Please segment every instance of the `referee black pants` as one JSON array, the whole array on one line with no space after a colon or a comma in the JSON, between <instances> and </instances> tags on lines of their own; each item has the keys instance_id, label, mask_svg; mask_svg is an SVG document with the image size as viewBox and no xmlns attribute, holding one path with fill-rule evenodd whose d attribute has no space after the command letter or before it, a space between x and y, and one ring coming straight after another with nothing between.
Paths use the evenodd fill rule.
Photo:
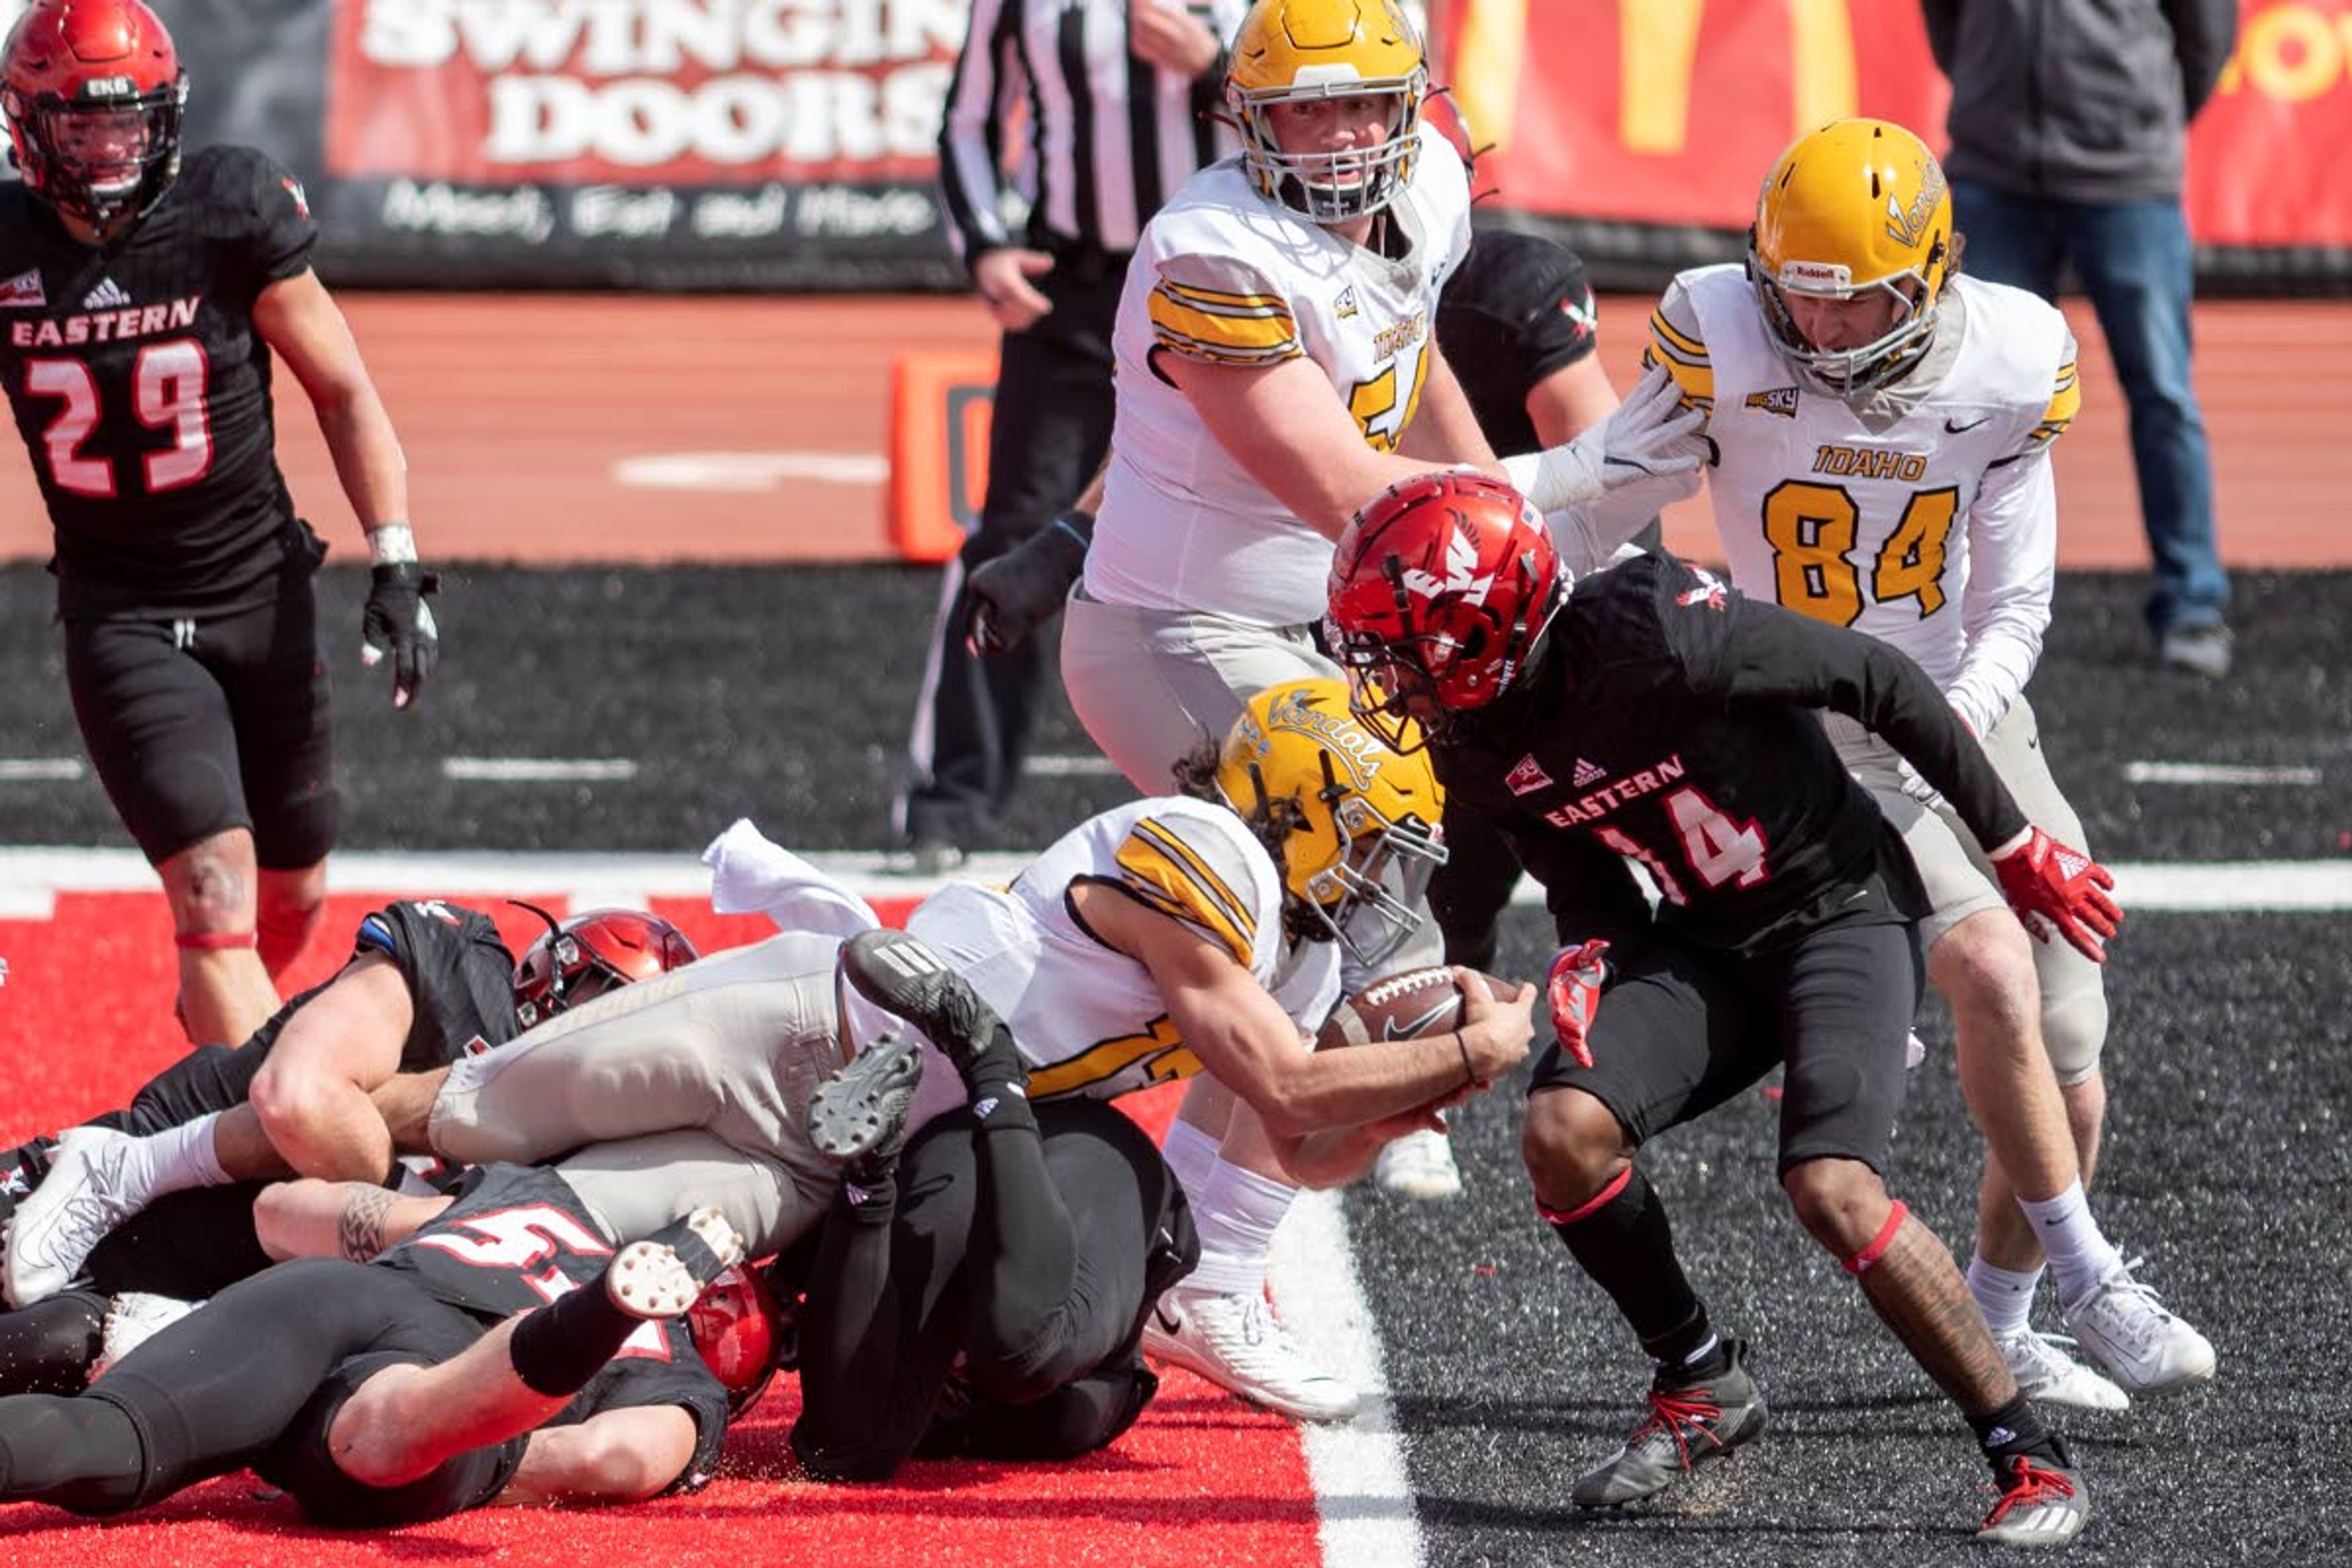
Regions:
<instances>
[{"instance_id":1,"label":"referee black pants","mask_svg":"<svg viewBox=\"0 0 2352 1568\"><path fill-rule=\"evenodd\" d=\"M1076 1099L1036 1106L1037 1131L984 1130L968 1110L940 1119L910 1142L887 1192L838 1194L822 1232L800 1332L803 1409L791 1440L810 1473L838 1480L883 1480L916 1452L1023 1459L1065 1458L1102 1447L1130 1426L1158 1385L1137 1354L1144 1315L1161 1291L1192 1268L1199 1248L1182 1192L1149 1136L1113 1107Z\"/></svg>"},{"instance_id":2,"label":"referee black pants","mask_svg":"<svg viewBox=\"0 0 2352 1568\"><path fill-rule=\"evenodd\" d=\"M1048 652L1037 637L1005 654L981 660L966 652L960 634L968 608L965 586L970 572L1045 527L1084 490L1108 451L1113 420L1111 335L1128 258L1085 246L1053 249L1056 265L1034 283L1054 309L1024 331L1004 333L991 426L988 479L979 525L947 571L909 745L914 779L903 802L901 827L911 841L968 846L1013 794L1031 736Z\"/></svg>"}]
</instances>

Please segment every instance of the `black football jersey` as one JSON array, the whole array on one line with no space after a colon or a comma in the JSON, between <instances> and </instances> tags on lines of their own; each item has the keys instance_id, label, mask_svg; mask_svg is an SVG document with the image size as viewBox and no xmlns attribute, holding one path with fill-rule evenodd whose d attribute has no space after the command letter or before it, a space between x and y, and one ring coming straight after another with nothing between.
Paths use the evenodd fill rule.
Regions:
<instances>
[{"instance_id":1,"label":"black football jersey","mask_svg":"<svg viewBox=\"0 0 2352 1568\"><path fill-rule=\"evenodd\" d=\"M1532 453L1542 446L1526 409L1527 395L1538 382L1595 351L1596 308L1582 260L1574 251L1541 237L1505 230L1477 230L1467 257L1443 289L1435 321L1440 349L1461 384L1487 442L1499 456Z\"/></svg>"},{"instance_id":2,"label":"black football jersey","mask_svg":"<svg viewBox=\"0 0 2352 1568\"><path fill-rule=\"evenodd\" d=\"M492 1323L547 1303L576 1288L602 1288L598 1279L614 1252L583 1203L556 1171L543 1167L498 1163L476 1168L458 1184L452 1205L414 1235L379 1256L372 1266L402 1270L436 1298ZM697 1425L697 1452L677 1485L698 1486L716 1468L729 1414L725 1392L696 1352L682 1317L644 1324L551 1424L578 1422L606 1409L676 1405L687 1410Z\"/></svg>"},{"instance_id":3,"label":"black football jersey","mask_svg":"<svg viewBox=\"0 0 2352 1568\"><path fill-rule=\"evenodd\" d=\"M1812 709L1844 712L1885 738L1945 795L1981 842L1996 846L2025 827L2022 812L1926 672L1889 644L1748 598L1671 557L1643 556L1584 579L1559 615L1524 687L1467 724L1434 755L1442 780L1457 798L1495 816L1541 883L1563 935L1623 936L1627 922L1643 921L1621 858L1643 864L1662 894L1659 920L1709 947L1748 950L1835 908L1878 867L1891 834L1871 795L1845 772Z\"/></svg>"},{"instance_id":4,"label":"black football jersey","mask_svg":"<svg viewBox=\"0 0 2352 1568\"><path fill-rule=\"evenodd\" d=\"M478 910L439 900L395 901L362 919L354 944L354 955L381 951L393 960L408 981L415 1010L401 1059L401 1071L425 1071L508 1042L520 1031L514 1011L512 979L514 959L490 918Z\"/></svg>"},{"instance_id":5,"label":"black football jersey","mask_svg":"<svg viewBox=\"0 0 2352 1568\"><path fill-rule=\"evenodd\" d=\"M189 154L179 178L127 234L99 248L79 244L19 182L0 185L0 374L54 525L60 611L69 618L227 613L268 601L281 571L315 565L318 543L298 521L276 459L270 353L253 328L252 309L264 288L305 271L317 233L299 184L264 154L245 147L212 147Z\"/></svg>"}]
</instances>

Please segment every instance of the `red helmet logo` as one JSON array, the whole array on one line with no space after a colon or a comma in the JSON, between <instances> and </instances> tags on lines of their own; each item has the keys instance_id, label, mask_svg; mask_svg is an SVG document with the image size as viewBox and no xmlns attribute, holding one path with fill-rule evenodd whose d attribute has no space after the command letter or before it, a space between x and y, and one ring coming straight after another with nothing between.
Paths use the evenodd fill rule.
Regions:
<instances>
[{"instance_id":1,"label":"red helmet logo","mask_svg":"<svg viewBox=\"0 0 2352 1568\"><path fill-rule=\"evenodd\" d=\"M0 109L7 117L14 157L30 192L56 210L98 229L146 211L161 197L179 171L182 115L188 88L169 34L152 12L138 0L38 0L23 14L0 50Z\"/></svg>"},{"instance_id":2,"label":"red helmet logo","mask_svg":"<svg viewBox=\"0 0 2352 1568\"><path fill-rule=\"evenodd\" d=\"M1510 486L1472 472L1446 470L1414 477L1391 487L1360 511L1334 551L1327 631L1333 652L1355 675L1354 700L1359 717L1400 750L1412 743L1408 719L1434 739L1461 713L1489 705L1518 674L1559 602L1562 584L1556 552L1541 519Z\"/></svg>"},{"instance_id":3,"label":"red helmet logo","mask_svg":"<svg viewBox=\"0 0 2352 1568\"><path fill-rule=\"evenodd\" d=\"M731 1414L740 1415L760 1398L780 1365L784 1341L780 1314L771 1293L758 1272L740 1263L728 1268L713 1280L686 1314L689 1334L702 1361L728 1393Z\"/></svg>"}]
</instances>

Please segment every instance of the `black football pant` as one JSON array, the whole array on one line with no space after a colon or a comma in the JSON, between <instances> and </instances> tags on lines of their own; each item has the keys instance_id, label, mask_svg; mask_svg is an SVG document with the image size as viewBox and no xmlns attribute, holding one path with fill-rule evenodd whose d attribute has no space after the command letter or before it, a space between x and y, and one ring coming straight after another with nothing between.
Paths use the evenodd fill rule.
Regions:
<instances>
[{"instance_id":1,"label":"black football pant","mask_svg":"<svg viewBox=\"0 0 2352 1568\"><path fill-rule=\"evenodd\" d=\"M520 1459L523 1438L459 1457L417 1482L394 1489L362 1487L342 1476L327 1453L326 1435L341 1405L367 1375L395 1362L431 1365L459 1353L484 1331L478 1320L437 1300L399 1271L334 1259L303 1259L281 1265L236 1286L139 1346L89 1390L71 1399L31 1394L0 1398L0 1500L41 1500L82 1514L112 1514L147 1506L199 1481L249 1467L294 1494L314 1519L331 1524L393 1524L441 1517L486 1501L504 1487Z\"/></svg>"},{"instance_id":2,"label":"black football pant","mask_svg":"<svg viewBox=\"0 0 2352 1568\"><path fill-rule=\"evenodd\" d=\"M838 1480L883 1479L917 1451L1018 1459L1065 1458L1102 1447L1129 1426L1158 1385L1137 1354L1144 1315L1163 1289L1192 1268L1199 1247L1181 1190L1148 1135L1111 1106L1076 1099L1035 1106L1036 1129L986 1130L966 1110L933 1122L908 1146L887 1191L838 1195L824 1226L800 1330L803 1413L792 1433L793 1447L812 1474Z\"/></svg>"},{"instance_id":3,"label":"black football pant","mask_svg":"<svg viewBox=\"0 0 2352 1568\"><path fill-rule=\"evenodd\" d=\"M1087 247L1055 249L1055 267L1034 284L1054 303L1052 311L1024 331L1003 334L991 427L987 486L978 526L948 570L909 744L915 777L904 802L903 827L911 840L966 846L1013 794L1028 745L1048 656L1045 639L1034 637L1012 651L984 659L968 654L960 633L970 606L965 585L971 572L1047 526L1086 489L1108 450L1113 418L1111 334L1128 258Z\"/></svg>"}]
</instances>

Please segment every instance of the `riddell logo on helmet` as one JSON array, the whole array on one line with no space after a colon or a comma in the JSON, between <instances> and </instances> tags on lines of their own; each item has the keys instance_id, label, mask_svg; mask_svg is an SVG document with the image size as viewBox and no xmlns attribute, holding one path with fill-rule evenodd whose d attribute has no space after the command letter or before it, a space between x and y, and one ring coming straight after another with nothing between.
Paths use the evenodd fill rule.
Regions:
<instances>
[{"instance_id":1,"label":"riddell logo on helmet","mask_svg":"<svg viewBox=\"0 0 2352 1568\"><path fill-rule=\"evenodd\" d=\"M1789 260L1780 269L1780 281L1785 286L1796 287L1802 291L1846 290L1851 288L1852 277L1850 268L1843 264L1798 260Z\"/></svg>"}]
</instances>

